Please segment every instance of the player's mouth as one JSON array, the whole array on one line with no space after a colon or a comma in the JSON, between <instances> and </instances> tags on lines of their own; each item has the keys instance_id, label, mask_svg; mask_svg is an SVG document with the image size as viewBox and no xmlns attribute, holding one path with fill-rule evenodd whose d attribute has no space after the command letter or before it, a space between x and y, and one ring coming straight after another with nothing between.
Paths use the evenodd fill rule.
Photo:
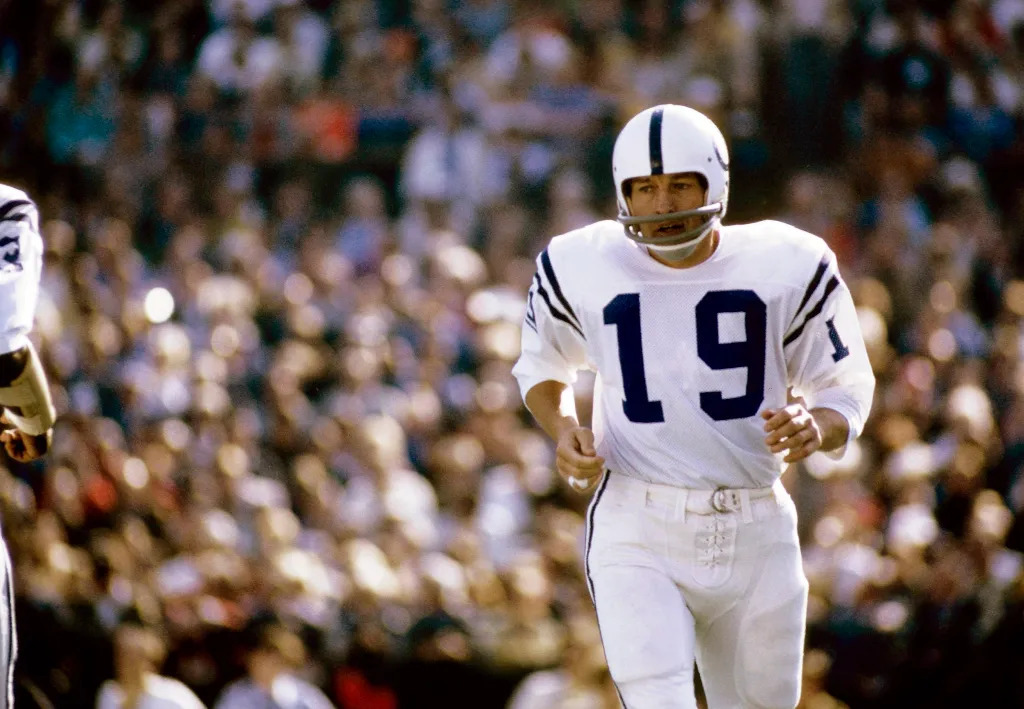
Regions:
<instances>
[{"instance_id":1,"label":"player's mouth","mask_svg":"<svg viewBox=\"0 0 1024 709\"><path fill-rule=\"evenodd\" d=\"M672 236L680 234L686 230L686 225L682 222L671 222L673 223L664 224L658 227L656 231L656 235L661 236Z\"/></svg>"}]
</instances>

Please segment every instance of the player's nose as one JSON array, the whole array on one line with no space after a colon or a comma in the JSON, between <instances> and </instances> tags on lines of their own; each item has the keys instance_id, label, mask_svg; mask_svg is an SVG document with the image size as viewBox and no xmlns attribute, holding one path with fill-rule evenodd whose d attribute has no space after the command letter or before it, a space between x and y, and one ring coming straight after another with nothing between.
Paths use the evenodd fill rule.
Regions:
<instances>
[{"instance_id":1,"label":"player's nose","mask_svg":"<svg viewBox=\"0 0 1024 709\"><path fill-rule=\"evenodd\" d=\"M673 211L670 196L668 190L657 189L655 193L654 204L655 214L666 214Z\"/></svg>"}]
</instances>

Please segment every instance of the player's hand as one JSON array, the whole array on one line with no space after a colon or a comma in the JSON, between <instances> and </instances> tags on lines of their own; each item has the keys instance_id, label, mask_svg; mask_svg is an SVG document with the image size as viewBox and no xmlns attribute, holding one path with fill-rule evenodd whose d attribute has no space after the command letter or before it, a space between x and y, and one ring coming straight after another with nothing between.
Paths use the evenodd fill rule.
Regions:
<instances>
[{"instance_id":1,"label":"player's hand","mask_svg":"<svg viewBox=\"0 0 1024 709\"><path fill-rule=\"evenodd\" d=\"M8 455L14 460L25 463L41 458L48 450L52 441L52 429L48 430L45 434L37 435L28 434L16 428L9 428L0 432L0 439Z\"/></svg>"},{"instance_id":2,"label":"player's hand","mask_svg":"<svg viewBox=\"0 0 1024 709\"><path fill-rule=\"evenodd\" d=\"M822 447L823 434L814 417L801 400L791 403L780 409L767 409L761 412L761 417L765 420L764 429L766 433L765 443L773 453L788 451L783 460L787 463L793 463L805 459Z\"/></svg>"},{"instance_id":3,"label":"player's hand","mask_svg":"<svg viewBox=\"0 0 1024 709\"><path fill-rule=\"evenodd\" d=\"M594 443L594 435L590 429L583 427L575 427L565 430L559 437L556 448L556 470L577 491L584 492L590 489L597 482L604 471L604 458L597 455Z\"/></svg>"}]
</instances>

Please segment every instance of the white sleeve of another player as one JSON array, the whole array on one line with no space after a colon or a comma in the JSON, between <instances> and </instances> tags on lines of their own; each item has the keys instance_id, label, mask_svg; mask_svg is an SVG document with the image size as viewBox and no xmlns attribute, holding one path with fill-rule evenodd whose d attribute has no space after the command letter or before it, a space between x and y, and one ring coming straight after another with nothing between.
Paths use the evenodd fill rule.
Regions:
<instances>
[{"instance_id":1,"label":"white sleeve of another player","mask_svg":"<svg viewBox=\"0 0 1024 709\"><path fill-rule=\"evenodd\" d=\"M22 192L5 190L0 201L0 352L5 353L20 349L28 344L27 334L31 330L38 297L42 263L43 245L39 230L39 219L36 207Z\"/></svg>"},{"instance_id":2,"label":"white sleeve of another player","mask_svg":"<svg viewBox=\"0 0 1024 709\"><path fill-rule=\"evenodd\" d=\"M528 294L526 311L522 327L521 354L512 371L517 380L523 399L531 388L544 381L558 381L571 386L576 381L578 369L586 368L585 336L579 318L567 299L545 253L538 260L538 270Z\"/></svg>"},{"instance_id":3,"label":"white sleeve of another player","mask_svg":"<svg viewBox=\"0 0 1024 709\"><path fill-rule=\"evenodd\" d=\"M828 407L842 414L850 424L850 441L861 433L871 408L875 382L852 296L839 274L834 255L828 252L819 267L820 274L812 280L783 341L791 383L801 391L810 407Z\"/></svg>"}]
</instances>

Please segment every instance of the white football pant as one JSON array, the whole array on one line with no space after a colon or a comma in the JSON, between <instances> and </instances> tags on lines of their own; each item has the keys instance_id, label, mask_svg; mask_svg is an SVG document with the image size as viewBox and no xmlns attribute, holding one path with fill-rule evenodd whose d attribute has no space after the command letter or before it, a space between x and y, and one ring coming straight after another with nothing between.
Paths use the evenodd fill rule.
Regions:
<instances>
[{"instance_id":1,"label":"white football pant","mask_svg":"<svg viewBox=\"0 0 1024 709\"><path fill-rule=\"evenodd\" d=\"M646 483L619 474L607 473L596 491L587 514L586 569L609 669L626 709L696 709L693 681L694 662L698 667L710 709L793 709L799 700L808 586L803 570L793 502L780 483L762 490L699 491Z\"/></svg>"}]
</instances>

